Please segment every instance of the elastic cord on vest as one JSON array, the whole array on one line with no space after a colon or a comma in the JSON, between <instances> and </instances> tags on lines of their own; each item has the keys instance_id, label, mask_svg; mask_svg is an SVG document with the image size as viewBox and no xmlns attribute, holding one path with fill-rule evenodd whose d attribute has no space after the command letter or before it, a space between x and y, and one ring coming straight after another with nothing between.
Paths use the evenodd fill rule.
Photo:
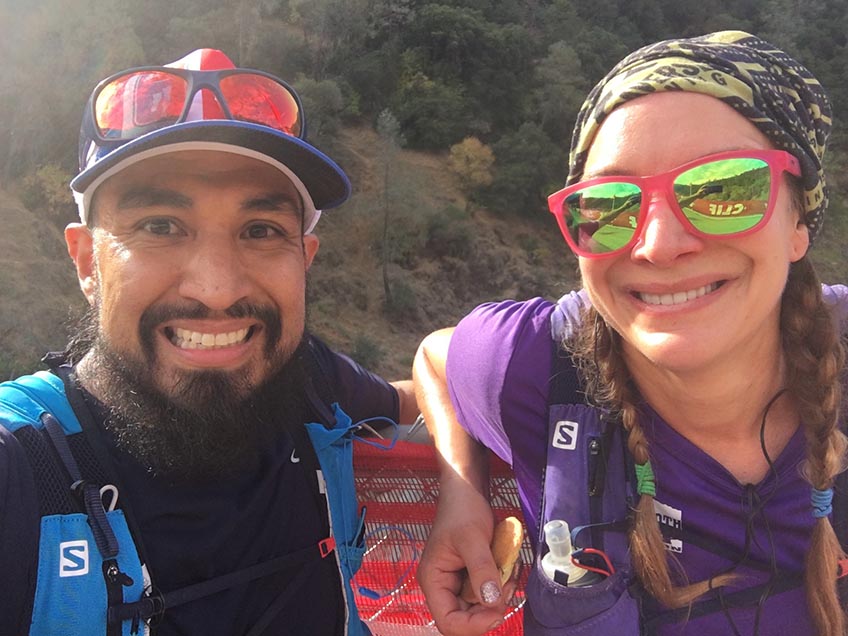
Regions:
<instances>
[{"instance_id":1,"label":"elastic cord on vest","mask_svg":"<svg viewBox=\"0 0 848 636\"><path fill-rule=\"evenodd\" d=\"M635 470L637 479L637 492L641 495L649 495L653 497L656 495L655 478L652 469L650 461L646 461L644 464L635 466Z\"/></svg>"},{"instance_id":2,"label":"elastic cord on vest","mask_svg":"<svg viewBox=\"0 0 848 636\"><path fill-rule=\"evenodd\" d=\"M832 511L833 490L830 488L823 490L812 488L811 491L811 502L813 510L813 516L816 518L828 517Z\"/></svg>"}]
</instances>

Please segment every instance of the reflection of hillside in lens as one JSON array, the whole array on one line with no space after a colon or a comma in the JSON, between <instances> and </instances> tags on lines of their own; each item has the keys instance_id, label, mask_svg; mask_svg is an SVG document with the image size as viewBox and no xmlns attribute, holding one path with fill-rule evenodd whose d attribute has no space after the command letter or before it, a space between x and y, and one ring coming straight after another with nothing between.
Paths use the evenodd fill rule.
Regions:
<instances>
[{"instance_id":1,"label":"reflection of hillside in lens","mask_svg":"<svg viewBox=\"0 0 848 636\"><path fill-rule=\"evenodd\" d=\"M699 188L712 185L721 187L721 192L712 192L703 197L710 201L727 201L767 199L770 185L770 169L764 160L740 158L723 160L699 166L683 173L675 179L675 193L679 199L688 195L693 195Z\"/></svg>"}]
</instances>

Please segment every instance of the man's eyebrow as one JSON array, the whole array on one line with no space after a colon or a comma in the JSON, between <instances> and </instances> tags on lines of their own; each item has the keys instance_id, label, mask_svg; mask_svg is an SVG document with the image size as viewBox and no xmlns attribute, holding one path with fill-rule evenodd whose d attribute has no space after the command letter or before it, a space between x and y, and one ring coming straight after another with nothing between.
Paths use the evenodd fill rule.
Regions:
<instances>
[{"instance_id":1,"label":"man's eyebrow","mask_svg":"<svg viewBox=\"0 0 848 636\"><path fill-rule=\"evenodd\" d=\"M165 207L187 209L191 207L193 203L192 199L176 191L168 189L145 186L130 189L122 193L117 202L117 209L121 210L161 206Z\"/></svg>"},{"instance_id":2,"label":"man's eyebrow","mask_svg":"<svg viewBox=\"0 0 848 636\"><path fill-rule=\"evenodd\" d=\"M246 199L241 206L242 211L264 211L273 212L275 211L300 213L302 209L301 201L290 194L283 192L277 193L268 193Z\"/></svg>"}]
</instances>

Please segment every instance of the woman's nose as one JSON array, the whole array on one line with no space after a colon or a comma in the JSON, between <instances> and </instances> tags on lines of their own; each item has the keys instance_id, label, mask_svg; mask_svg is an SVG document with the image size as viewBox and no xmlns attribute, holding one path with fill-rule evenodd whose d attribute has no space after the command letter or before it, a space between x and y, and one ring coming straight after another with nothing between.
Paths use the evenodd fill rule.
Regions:
<instances>
[{"instance_id":1,"label":"woman's nose","mask_svg":"<svg viewBox=\"0 0 848 636\"><path fill-rule=\"evenodd\" d=\"M656 193L648 201L648 210L640 230L640 236L630 253L633 259L647 261L657 265L665 265L673 263L678 257L703 250L703 239L692 233L687 225L677 215L672 207L677 204L668 200L666 196Z\"/></svg>"}]
</instances>

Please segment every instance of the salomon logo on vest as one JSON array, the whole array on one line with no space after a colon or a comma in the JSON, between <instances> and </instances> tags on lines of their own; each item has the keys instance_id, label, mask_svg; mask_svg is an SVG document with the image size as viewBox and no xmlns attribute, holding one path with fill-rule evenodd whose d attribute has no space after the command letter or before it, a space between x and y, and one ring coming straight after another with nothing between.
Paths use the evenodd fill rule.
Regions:
<instances>
[{"instance_id":1,"label":"salomon logo on vest","mask_svg":"<svg viewBox=\"0 0 848 636\"><path fill-rule=\"evenodd\" d=\"M83 576L89 572L89 549L87 540L70 541L59 543L60 556L59 565L59 577Z\"/></svg>"},{"instance_id":2,"label":"salomon logo on vest","mask_svg":"<svg viewBox=\"0 0 848 636\"><path fill-rule=\"evenodd\" d=\"M552 447L566 450L574 450L577 444L578 422L570 421L558 421L555 426L552 442Z\"/></svg>"}]
</instances>

